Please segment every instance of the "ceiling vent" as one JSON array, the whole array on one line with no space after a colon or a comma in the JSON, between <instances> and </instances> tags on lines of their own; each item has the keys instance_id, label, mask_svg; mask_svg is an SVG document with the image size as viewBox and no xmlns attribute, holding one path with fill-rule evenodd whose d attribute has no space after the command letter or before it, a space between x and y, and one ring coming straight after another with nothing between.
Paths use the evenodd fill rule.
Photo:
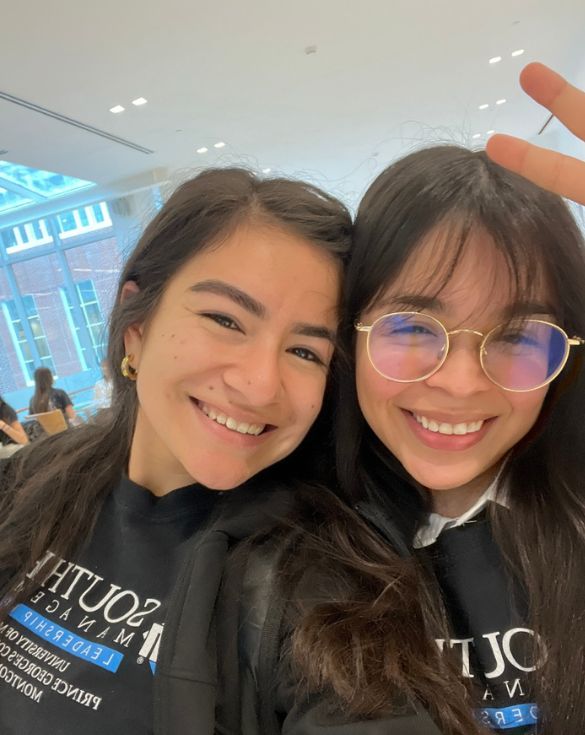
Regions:
<instances>
[{"instance_id":1,"label":"ceiling vent","mask_svg":"<svg viewBox=\"0 0 585 735\"><path fill-rule=\"evenodd\" d=\"M30 110L54 119L65 124L73 126L91 134L99 136L105 139L144 154L154 154L154 151L150 149L99 129L45 108L28 101L0 91L0 99L5 101Z\"/></svg>"}]
</instances>

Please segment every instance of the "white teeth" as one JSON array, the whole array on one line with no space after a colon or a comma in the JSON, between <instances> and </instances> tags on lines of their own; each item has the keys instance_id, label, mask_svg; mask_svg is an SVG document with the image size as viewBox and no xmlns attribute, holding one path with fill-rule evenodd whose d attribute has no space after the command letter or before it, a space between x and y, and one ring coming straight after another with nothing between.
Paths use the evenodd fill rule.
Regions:
<instances>
[{"instance_id":1,"label":"white teeth","mask_svg":"<svg viewBox=\"0 0 585 735\"><path fill-rule=\"evenodd\" d=\"M210 418L221 425L225 426L230 430L243 434L248 434L257 436L263 432L265 428L266 424L250 424L246 422L239 422L234 419L223 414L219 414L213 409L200 402L199 406L203 412Z\"/></svg>"},{"instance_id":2,"label":"white teeth","mask_svg":"<svg viewBox=\"0 0 585 735\"><path fill-rule=\"evenodd\" d=\"M445 422L438 422L421 415L413 414L416 420L426 429L433 432L448 435L464 435L477 432L482 428L484 421L482 420L474 422L452 424Z\"/></svg>"}]
</instances>

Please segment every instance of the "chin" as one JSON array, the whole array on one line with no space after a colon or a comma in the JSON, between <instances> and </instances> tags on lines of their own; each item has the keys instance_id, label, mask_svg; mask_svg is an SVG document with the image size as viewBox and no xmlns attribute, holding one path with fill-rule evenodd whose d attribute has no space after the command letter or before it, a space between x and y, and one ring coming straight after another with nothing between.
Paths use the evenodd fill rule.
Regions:
<instances>
[{"instance_id":1,"label":"chin","mask_svg":"<svg viewBox=\"0 0 585 735\"><path fill-rule=\"evenodd\" d=\"M241 468L221 469L217 468L206 470L194 468L188 472L196 479L196 481L208 489L220 492L225 491L229 491L235 489L247 481L256 473L252 473L246 468Z\"/></svg>"},{"instance_id":2,"label":"chin","mask_svg":"<svg viewBox=\"0 0 585 735\"><path fill-rule=\"evenodd\" d=\"M418 484L427 489L435 491L448 490L453 490L464 486L471 482L481 474L481 469L473 470L466 472L454 472L452 468L442 467L435 465L428 467L409 467L404 465L406 470Z\"/></svg>"}]
</instances>

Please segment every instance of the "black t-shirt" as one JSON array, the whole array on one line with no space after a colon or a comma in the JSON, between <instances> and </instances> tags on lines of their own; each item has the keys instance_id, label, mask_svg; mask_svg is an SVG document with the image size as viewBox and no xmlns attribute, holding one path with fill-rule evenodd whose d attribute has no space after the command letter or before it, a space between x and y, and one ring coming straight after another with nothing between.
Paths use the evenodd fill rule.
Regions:
<instances>
[{"instance_id":1,"label":"black t-shirt","mask_svg":"<svg viewBox=\"0 0 585 735\"><path fill-rule=\"evenodd\" d=\"M443 593L453 631L452 641L438 641L440 648L451 647L460 660L462 676L471 680L475 694L477 715L480 722L498 732L509 732L513 735L528 735L536 732L538 710L531 692L531 675L539 662L534 660L533 633L526 625L526 605L522 592L507 573L501 554L492 537L489 521L485 512L465 524L443 531L435 543L423 549L420 553L428 554Z\"/></svg>"},{"instance_id":2,"label":"black t-shirt","mask_svg":"<svg viewBox=\"0 0 585 735\"><path fill-rule=\"evenodd\" d=\"M18 420L16 412L6 403L4 401L0 401L0 420L1 420L10 425ZM0 431L0 441L2 445L15 444L16 443L5 431Z\"/></svg>"},{"instance_id":3,"label":"black t-shirt","mask_svg":"<svg viewBox=\"0 0 585 735\"><path fill-rule=\"evenodd\" d=\"M187 541L204 526L219 495L195 485L179 489L159 499L125 477L106 501L89 544L74 560L63 560L49 553L32 570L41 587L23 604L16 606L0 629L0 732L4 735L143 735L152 732L152 684L169 596L179 572Z\"/></svg>"},{"instance_id":4,"label":"black t-shirt","mask_svg":"<svg viewBox=\"0 0 585 735\"><path fill-rule=\"evenodd\" d=\"M73 405L69 396L64 390L51 387L47 410L49 411L59 409L65 414L65 409L69 406ZM31 398L29 405L29 413L33 414L36 413L33 408L33 402Z\"/></svg>"}]
</instances>

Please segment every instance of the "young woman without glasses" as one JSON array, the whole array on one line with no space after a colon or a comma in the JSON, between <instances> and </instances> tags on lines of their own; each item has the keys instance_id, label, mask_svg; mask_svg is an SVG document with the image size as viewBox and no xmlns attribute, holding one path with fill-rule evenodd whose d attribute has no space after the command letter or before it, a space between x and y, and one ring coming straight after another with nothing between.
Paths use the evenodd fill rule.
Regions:
<instances>
[{"instance_id":1,"label":"young woman without glasses","mask_svg":"<svg viewBox=\"0 0 585 735\"><path fill-rule=\"evenodd\" d=\"M57 389L53 387L53 376L51 370L45 367L39 367L34 371L35 391L29 403L29 410L30 414L42 413L58 409L61 411L68 424L78 424L79 420L69 395L63 389Z\"/></svg>"},{"instance_id":2,"label":"young woman without glasses","mask_svg":"<svg viewBox=\"0 0 585 735\"><path fill-rule=\"evenodd\" d=\"M274 491L312 469L310 447L320 448L324 438L319 432L285 464L281 462L300 445L321 410L336 331L343 262L348 251L351 222L343 205L308 184L278 179L260 180L242 169L208 170L178 188L147 229L124 267L110 325L109 356L113 379L112 408L95 423L46 439L16 456L5 475L0 500L0 732L7 733L123 735L213 733L216 684L214 603L224 560L231 541L257 530L270 514L270 502L281 497ZM221 492L246 484L233 494Z\"/></svg>"},{"instance_id":3,"label":"young woman without glasses","mask_svg":"<svg viewBox=\"0 0 585 735\"><path fill-rule=\"evenodd\" d=\"M585 732L585 708L581 681L585 655L585 598L581 582L585 574L585 487L583 477L585 394L583 356L585 333L585 247L582 235L564 201L491 162L484 153L453 147L436 147L414 153L392 165L375 180L360 205L346 284L342 345L352 357L341 374L337 426L338 467L344 506L323 492L308 498L301 529L273 532L251 553L242 602L242 734L280 732L290 735L360 735L500 732L561 734ZM272 681L262 676L262 654L279 645L279 669ZM502 139L493 152L521 170L521 160L512 156L521 143ZM554 182L559 191L582 197L577 181L562 173ZM281 618L270 613L278 596L295 598ZM567 121L583 103L583 94L563 88L572 98ZM540 67L526 73L546 86L548 70ZM542 177L552 161L547 154L537 165ZM277 580L277 593L267 594L265 579ZM563 171L583 170L583 163L572 162ZM259 635L263 614L269 630Z\"/></svg>"}]
</instances>

